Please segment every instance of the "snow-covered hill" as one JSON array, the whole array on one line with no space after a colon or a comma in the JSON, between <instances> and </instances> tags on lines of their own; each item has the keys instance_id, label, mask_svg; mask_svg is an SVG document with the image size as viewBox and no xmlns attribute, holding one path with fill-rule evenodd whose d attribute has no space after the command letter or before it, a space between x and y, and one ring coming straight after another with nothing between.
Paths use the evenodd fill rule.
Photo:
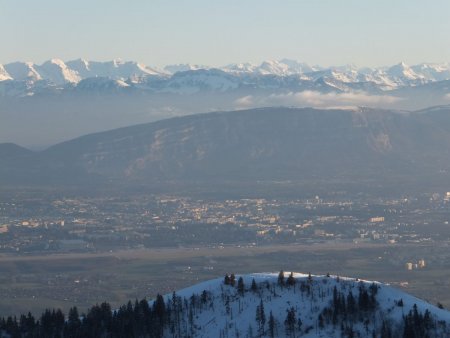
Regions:
<instances>
[{"instance_id":1,"label":"snow-covered hill","mask_svg":"<svg viewBox=\"0 0 450 338\"><path fill-rule=\"evenodd\" d=\"M165 301L165 311L171 313L164 331L164 337L327 337L450 337L450 312L436 307L412 296L381 283L327 275L321 276L314 276L297 273L283 273L282 277L277 273L254 274L230 276L201 283L150 302L154 309L162 306L161 299Z\"/></svg>"}]
</instances>

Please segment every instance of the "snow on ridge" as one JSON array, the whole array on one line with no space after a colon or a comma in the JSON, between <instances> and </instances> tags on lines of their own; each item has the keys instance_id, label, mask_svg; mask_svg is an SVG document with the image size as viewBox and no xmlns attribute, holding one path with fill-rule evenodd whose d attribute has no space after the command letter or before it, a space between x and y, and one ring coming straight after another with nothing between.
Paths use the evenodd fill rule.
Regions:
<instances>
[{"instance_id":1,"label":"snow on ridge","mask_svg":"<svg viewBox=\"0 0 450 338\"><path fill-rule=\"evenodd\" d=\"M176 73L169 79L166 87L161 91L166 92L170 92L182 94L192 94L197 93L203 90L222 92L229 90L236 89L239 85L238 78L235 77L219 69L213 69L206 70L204 69L194 70L190 70Z\"/></svg>"},{"instance_id":2,"label":"snow on ridge","mask_svg":"<svg viewBox=\"0 0 450 338\"><path fill-rule=\"evenodd\" d=\"M122 77L122 79L126 79L131 77L142 76L162 75L162 73L153 68L147 66L141 63L133 61L128 61L124 62L115 60L114 63L116 69L115 75L118 77Z\"/></svg>"},{"instance_id":3,"label":"snow on ridge","mask_svg":"<svg viewBox=\"0 0 450 338\"><path fill-rule=\"evenodd\" d=\"M77 72L69 68L62 60L58 59L52 59L45 62L41 65L36 67L37 69L43 79L48 80L53 83L59 85L67 83L77 83L82 79Z\"/></svg>"},{"instance_id":4,"label":"snow on ridge","mask_svg":"<svg viewBox=\"0 0 450 338\"><path fill-rule=\"evenodd\" d=\"M9 63L3 66L8 73L14 80L21 81L25 80L34 81L42 80L41 76L35 68L37 66L31 62L12 62L14 63Z\"/></svg>"},{"instance_id":5,"label":"snow on ridge","mask_svg":"<svg viewBox=\"0 0 450 338\"><path fill-rule=\"evenodd\" d=\"M215 289L223 284L224 279L225 278L221 277L210 280L204 281L189 287L176 291L177 295L184 296L189 296L195 293L200 293L204 290L210 291ZM266 282L266 281L276 283L278 278L279 272L265 272L261 273L236 274L236 280L240 277L242 277L245 284L250 285L250 284L254 278L257 283ZM328 278L346 280L344 281L363 282L369 284L373 283L382 284L382 283L375 281L363 280L355 278L338 276L336 275L330 275L329 277L326 275L311 275L312 278L317 279ZM300 280L306 280L311 274L307 274L298 272L292 272L294 277ZM287 271L284 271L286 278L291 272Z\"/></svg>"},{"instance_id":6,"label":"snow on ridge","mask_svg":"<svg viewBox=\"0 0 450 338\"><path fill-rule=\"evenodd\" d=\"M250 63L246 62L248 63L244 63L230 64L220 68L224 71L231 73L238 73L236 74L243 73L253 73L258 66L254 64Z\"/></svg>"},{"instance_id":7,"label":"snow on ridge","mask_svg":"<svg viewBox=\"0 0 450 338\"><path fill-rule=\"evenodd\" d=\"M448 63L441 64L431 63L424 63L416 65L410 67L415 72L421 74L429 81L440 81L445 80L450 78L450 64Z\"/></svg>"},{"instance_id":8,"label":"snow on ridge","mask_svg":"<svg viewBox=\"0 0 450 338\"><path fill-rule=\"evenodd\" d=\"M321 70L323 68L319 66L310 66L309 64L295 60L289 59L281 59L280 62L287 65L290 69L292 71L296 73L302 74Z\"/></svg>"},{"instance_id":9,"label":"snow on ridge","mask_svg":"<svg viewBox=\"0 0 450 338\"><path fill-rule=\"evenodd\" d=\"M244 63L230 64L220 68L222 70L231 73L253 73L261 75L275 75L279 76L300 75L317 70L317 67L311 67L305 63L301 63L297 61L293 60L285 59L280 60L265 60L259 65L251 63Z\"/></svg>"},{"instance_id":10,"label":"snow on ridge","mask_svg":"<svg viewBox=\"0 0 450 338\"><path fill-rule=\"evenodd\" d=\"M76 90L87 91L97 90L109 92L110 91L116 91L117 89L131 87L128 83L120 79L113 79L106 77L90 77L92 78L87 78L80 81L76 86Z\"/></svg>"},{"instance_id":11,"label":"snow on ridge","mask_svg":"<svg viewBox=\"0 0 450 338\"><path fill-rule=\"evenodd\" d=\"M403 62L399 62L401 63L392 66L386 70L386 73L398 81L419 80L426 78L423 75L416 73L413 69Z\"/></svg>"},{"instance_id":12,"label":"snow on ridge","mask_svg":"<svg viewBox=\"0 0 450 338\"><path fill-rule=\"evenodd\" d=\"M124 61L121 59L114 59L110 61L89 61L81 58L69 61L66 64L70 69L78 73L78 74L82 80L101 77L109 78L113 80L120 80L123 82L126 80L149 76L159 76L166 75L165 72L154 67L150 67L142 63L134 61Z\"/></svg>"},{"instance_id":13,"label":"snow on ridge","mask_svg":"<svg viewBox=\"0 0 450 338\"><path fill-rule=\"evenodd\" d=\"M293 73L290 69L288 65L285 64L275 60L267 60L262 62L260 66L256 69L260 74L265 75L273 75L284 76L289 75Z\"/></svg>"},{"instance_id":14,"label":"snow on ridge","mask_svg":"<svg viewBox=\"0 0 450 338\"><path fill-rule=\"evenodd\" d=\"M202 70L202 69L206 70L211 68L211 67L203 65L191 64L174 64L172 65L167 65L163 68L165 72L169 73L169 74L173 75L178 72L181 72L194 70Z\"/></svg>"},{"instance_id":15,"label":"snow on ridge","mask_svg":"<svg viewBox=\"0 0 450 338\"><path fill-rule=\"evenodd\" d=\"M68 61L66 64L69 68L76 72L83 79L84 79L91 76L90 62L86 60L79 58L79 59Z\"/></svg>"},{"instance_id":16,"label":"snow on ridge","mask_svg":"<svg viewBox=\"0 0 450 338\"><path fill-rule=\"evenodd\" d=\"M0 81L12 80L12 78L8 73L4 67L4 66L0 64Z\"/></svg>"}]
</instances>

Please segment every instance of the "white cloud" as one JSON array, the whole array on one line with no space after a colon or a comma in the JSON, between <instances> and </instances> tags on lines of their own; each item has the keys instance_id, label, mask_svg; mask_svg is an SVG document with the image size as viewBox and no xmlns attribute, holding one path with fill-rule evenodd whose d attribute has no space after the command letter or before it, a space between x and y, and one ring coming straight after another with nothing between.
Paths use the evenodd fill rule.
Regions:
<instances>
[{"instance_id":1,"label":"white cloud","mask_svg":"<svg viewBox=\"0 0 450 338\"><path fill-rule=\"evenodd\" d=\"M245 96L235 101L235 103L238 107L263 106L309 106L322 108L337 107L345 108L346 107L364 106L377 107L388 107L402 100L401 98L388 95L373 95L363 92L359 92L337 93L333 92L324 94L317 91L304 91L300 92L292 92L284 94L272 94L266 97Z\"/></svg>"},{"instance_id":2,"label":"white cloud","mask_svg":"<svg viewBox=\"0 0 450 338\"><path fill-rule=\"evenodd\" d=\"M234 102L237 107L240 108L245 108L254 106L254 100L253 96L249 95L247 96L245 96L238 99Z\"/></svg>"},{"instance_id":3,"label":"white cloud","mask_svg":"<svg viewBox=\"0 0 450 338\"><path fill-rule=\"evenodd\" d=\"M395 103L401 100L400 98L387 95L372 95L362 92L336 93L329 93L325 94L315 91L304 91L301 92L275 95L277 94L270 95L267 99L268 102L273 102L274 104L291 105L306 105L316 107L343 106L383 106Z\"/></svg>"}]
</instances>

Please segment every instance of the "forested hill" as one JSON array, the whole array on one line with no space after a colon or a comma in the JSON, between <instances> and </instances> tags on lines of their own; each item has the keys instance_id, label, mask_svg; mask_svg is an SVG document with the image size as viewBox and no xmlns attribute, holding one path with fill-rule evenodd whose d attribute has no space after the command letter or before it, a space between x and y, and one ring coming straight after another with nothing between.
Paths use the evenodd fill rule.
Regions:
<instances>
[{"instance_id":1,"label":"forested hill","mask_svg":"<svg viewBox=\"0 0 450 338\"><path fill-rule=\"evenodd\" d=\"M277 274L254 274L239 276L232 275L202 283L166 296L158 295L155 300L131 302L114 311L108 303L94 306L85 314L80 315L75 307L71 309L66 319L61 311L46 310L37 321L31 314L15 318L10 317L0 320L0 336L5 337L282 337L380 337L429 338L450 336L450 313L384 284L334 276L314 276L296 273L285 273Z\"/></svg>"}]
</instances>

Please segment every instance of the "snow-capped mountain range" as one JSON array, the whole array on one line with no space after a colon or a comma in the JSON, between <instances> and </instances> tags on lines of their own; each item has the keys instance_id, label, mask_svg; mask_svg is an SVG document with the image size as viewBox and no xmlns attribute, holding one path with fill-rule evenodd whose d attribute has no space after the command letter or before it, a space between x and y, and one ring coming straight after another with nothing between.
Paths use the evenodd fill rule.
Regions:
<instances>
[{"instance_id":1,"label":"snow-capped mountain range","mask_svg":"<svg viewBox=\"0 0 450 338\"><path fill-rule=\"evenodd\" d=\"M104 89L106 81L110 87L128 88L142 91L190 94L206 90L217 92L225 92L242 88L261 89L309 89L319 84L327 86L332 90L345 91L370 88L380 91L387 91L405 87L411 87L450 79L450 63L437 64L425 63L412 66L401 63L390 67L372 68L359 68L352 65L333 67L312 66L293 60L265 61L260 64L245 63L233 64L215 68L206 66L184 64L167 66L162 69L147 66L139 62L115 60L105 62L89 61L81 59L64 62L59 59L52 59L39 65L31 62L16 62L0 65L0 96L30 96L40 93L58 93L82 88L86 89L86 80L91 91L97 86Z\"/></svg>"}]
</instances>

